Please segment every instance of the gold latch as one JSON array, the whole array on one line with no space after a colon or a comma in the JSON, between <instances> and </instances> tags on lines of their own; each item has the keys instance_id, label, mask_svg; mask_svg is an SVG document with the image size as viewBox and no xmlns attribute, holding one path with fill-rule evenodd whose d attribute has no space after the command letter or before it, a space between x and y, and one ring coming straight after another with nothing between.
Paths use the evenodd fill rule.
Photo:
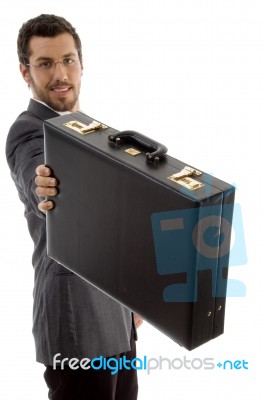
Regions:
<instances>
[{"instance_id":1,"label":"gold latch","mask_svg":"<svg viewBox=\"0 0 265 400\"><path fill-rule=\"evenodd\" d=\"M204 186L204 184L191 178L191 176L201 176L202 172L188 166L185 166L181 171L168 177L168 179L185 187L190 190L194 190L200 188Z\"/></svg>"},{"instance_id":2,"label":"gold latch","mask_svg":"<svg viewBox=\"0 0 265 400\"><path fill-rule=\"evenodd\" d=\"M182 178L184 178L190 176L198 176L202 175L202 172L199 171L188 166L185 166L181 171L177 173L172 175L170 178L173 178L174 180L178 180Z\"/></svg>"},{"instance_id":3,"label":"gold latch","mask_svg":"<svg viewBox=\"0 0 265 400\"><path fill-rule=\"evenodd\" d=\"M126 153L132 156L136 156L142 153L140 151L133 148L129 148L125 150Z\"/></svg>"},{"instance_id":4,"label":"gold latch","mask_svg":"<svg viewBox=\"0 0 265 400\"><path fill-rule=\"evenodd\" d=\"M94 120L88 125L87 125L75 120L76 121L70 121L64 124L66 126L74 130L83 135L85 135L92 132L96 130L105 129L109 128L108 127L108 126Z\"/></svg>"}]
</instances>

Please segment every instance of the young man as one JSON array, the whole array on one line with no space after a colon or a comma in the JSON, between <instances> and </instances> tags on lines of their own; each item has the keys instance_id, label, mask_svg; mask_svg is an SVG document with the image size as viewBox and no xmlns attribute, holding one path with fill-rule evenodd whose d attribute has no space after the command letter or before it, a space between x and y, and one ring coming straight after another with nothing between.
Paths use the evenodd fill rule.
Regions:
<instances>
[{"instance_id":1,"label":"young man","mask_svg":"<svg viewBox=\"0 0 265 400\"><path fill-rule=\"evenodd\" d=\"M18 55L22 77L31 89L33 97L30 102L27 110L20 115L11 127L8 135L6 149L7 160L20 198L24 205L29 231L34 243L33 266L35 271L34 286L33 331L36 348L36 359L47 367L44 374L49 390L49 398L56 400L78 399L133 400L137 398L137 380L136 371L124 369L115 374L108 370L90 368L85 370L81 368L74 369L69 365L59 366L54 360L75 358L79 360L98 357L119 357L124 354L128 360L135 357L136 326L142 322L139 318L134 319L130 311L61 266L47 256L45 213L53 207L53 202L39 201L39 196L55 196L57 192L57 182L51 175L50 169L44 166L43 120L58 116L61 113L79 111L79 94L83 69L81 41L72 25L63 18L52 15L41 15L28 21L21 27L18 37Z\"/></svg>"}]
</instances>

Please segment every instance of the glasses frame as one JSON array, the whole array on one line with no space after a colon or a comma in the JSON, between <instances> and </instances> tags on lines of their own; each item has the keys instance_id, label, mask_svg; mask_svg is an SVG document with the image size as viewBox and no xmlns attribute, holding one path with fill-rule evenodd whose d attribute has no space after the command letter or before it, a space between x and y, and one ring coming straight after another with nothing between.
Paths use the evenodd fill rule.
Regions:
<instances>
[{"instance_id":1,"label":"glasses frame","mask_svg":"<svg viewBox=\"0 0 265 400\"><path fill-rule=\"evenodd\" d=\"M66 69L70 67L70 68L76 65L77 62L80 62L80 59L76 59L66 58L64 60L60 61L55 61L57 62L47 60L46 62L49 62L51 65L49 67L45 67L41 65L36 65L27 63L26 66L33 67L34 67L44 72L50 72L55 70L57 64L60 64ZM71 60L72 62L68 64L64 62L68 61L66 60Z\"/></svg>"}]
</instances>

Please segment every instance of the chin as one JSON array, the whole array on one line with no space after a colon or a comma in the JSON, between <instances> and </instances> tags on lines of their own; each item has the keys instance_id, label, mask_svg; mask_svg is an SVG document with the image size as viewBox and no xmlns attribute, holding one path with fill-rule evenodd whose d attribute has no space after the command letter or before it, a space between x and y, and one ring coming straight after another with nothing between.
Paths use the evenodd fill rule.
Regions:
<instances>
[{"instance_id":1,"label":"chin","mask_svg":"<svg viewBox=\"0 0 265 400\"><path fill-rule=\"evenodd\" d=\"M65 111L73 112L73 111L75 108L76 104L76 100L74 101L69 101L64 103L62 102L50 102L50 104L47 104L54 110L60 112L67 112Z\"/></svg>"}]
</instances>

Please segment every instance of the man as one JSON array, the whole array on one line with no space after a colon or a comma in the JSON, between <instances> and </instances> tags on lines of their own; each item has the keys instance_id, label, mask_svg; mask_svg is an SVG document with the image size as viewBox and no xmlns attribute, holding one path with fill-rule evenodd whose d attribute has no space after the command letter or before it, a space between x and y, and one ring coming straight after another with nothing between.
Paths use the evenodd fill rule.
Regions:
<instances>
[{"instance_id":1,"label":"man","mask_svg":"<svg viewBox=\"0 0 265 400\"><path fill-rule=\"evenodd\" d=\"M49 389L49 398L56 400L78 399L133 400L137 398L137 380L136 371L123 369L113 376L108 370L87 369L73 369L68 365L60 368L54 365L55 356L62 360L76 358L80 360L87 358L92 359L96 357L119 357L123 355L132 360L135 356L136 326L141 325L141 319L133 316L130 311L61 266L47 256L46 239L45 212L53 208L53 202L44 200L39 203L39 196L55 196L57 192L57 183L44 163L43 121L66 112L74 112L79 110L79 94L83 69L81 41L72 25L63 18L52 15L41 15L24 23L18 34L18 55L22 77L31 89L33 97L30 102L27 110L20 115L11 127L8 135L6 149L7 160L20 198L24 205L29 231L34 243L33 266L35 271L34 286L33 331L36 348L36 360L46 366L44 376Z\"/></svg>"}]
</instances>

